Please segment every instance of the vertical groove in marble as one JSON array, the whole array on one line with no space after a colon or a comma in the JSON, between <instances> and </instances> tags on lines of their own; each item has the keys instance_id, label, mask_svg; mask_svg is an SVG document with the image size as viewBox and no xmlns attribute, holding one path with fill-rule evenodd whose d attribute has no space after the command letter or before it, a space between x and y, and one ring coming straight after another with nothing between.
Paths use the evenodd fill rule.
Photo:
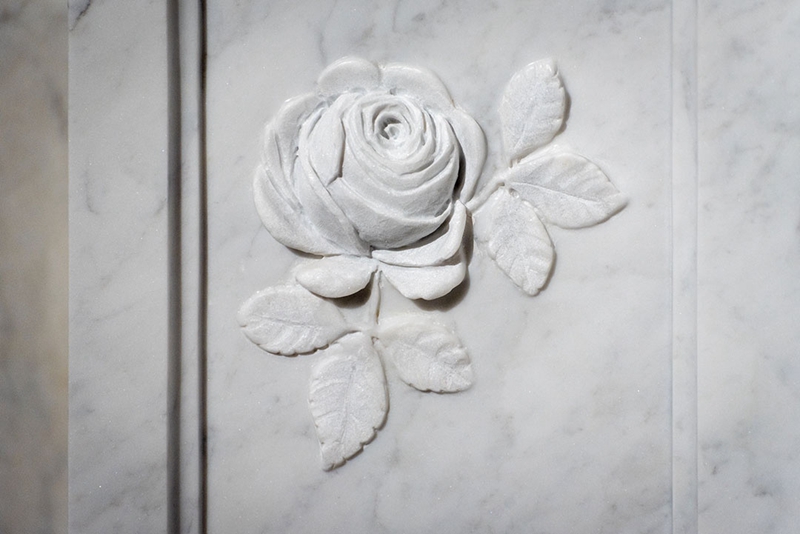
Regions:
<instances>
[{"instance_id":1,"label":"vertical groove in marble","mask_svg":"<svg viewBox=\"0 0 800 534\"><path fill-rule=\"evenodd\" d=\"M167 62L167 127L168 131L167 148L167 169L168 309L167 399L167 533L179 534L181 530L181 460L182 408L183 319L182 312L184 291L182 265L182 249L184 244L182 229L182 130L181 95L182 89L180 53L178 0L168 0L166 4Z\"/></svg>"},{"instance_id":2,"label":"vertical groove in marble","mask_svg":"<svg viewBox=\"0 0 800 534\"><path fill-rule=\"evenodd\" d=\"M672 230L673 273L672 278L672 318L673 330L672 363L672 452L673 474L672 508L673 534L691 534L697 532L697 251L697 51L696 0L674 0L672 6Z\"/></svg>"},{"instance_id":3,"label":"vertical groove in marble","mask_svg":"<svg viewBox=\"0 0 800 534\"><path fill-rule=\"evenodd\" d=\"M195 64L197 65L197 101L198 197L199 234L198 291L198 330L197 379L198 425L197 429L198 449L197 464L199 472L197 494L198 504L197 515L197 532L203 534L207 533L207 318L208 296L208 232L207 211L208 207L206 157L206 61L207 55L206 32L206 18L207 8L205 0L196 0L193 12L197 15L196 28L198 39L195 49L197 56Z\"/></svg>"},{"instance_id":4,"label":"vertical groove in marble","mask_svg":"<svg viewBox=\"0 0 800 534\"><path fill-rule=\"evenodd\" d=\"M204 92L204 4L196 0L172 0L170 9L175 64L171 66L172 81L175 86L174 110L177 122L173 131L175 175L171 177L177 194L174 204L176 225L173 229L177 241L171 251L178 268L172 273L173 281L172 289L176 290L175 319L171 324L176 340L174 358L175 372L173 383L176 404L170 422L175 442L171 458L175 487L170 505L170 533L205 533L205 365L206 262Z\"/></svg>"}]
</instances>

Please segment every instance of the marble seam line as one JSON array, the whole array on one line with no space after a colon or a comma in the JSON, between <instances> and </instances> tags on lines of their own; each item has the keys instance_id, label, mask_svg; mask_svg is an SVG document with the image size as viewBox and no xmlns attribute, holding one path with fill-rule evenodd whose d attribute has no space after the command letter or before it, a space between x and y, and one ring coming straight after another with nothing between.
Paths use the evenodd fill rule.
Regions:
<instances>
[{"instance_id":1,"label":"marble seam line","mask_svg":"<svg viewBox=\"0 0 800 534\"><path fill-rule=\"evenodd\" d=\"M672 454L672 533L697 534L698 528L697 401L697 178L698 174L697 97L697 0L672 0L671 55L671 126L671 152L672 162L671 175L672 323Z\"/></svg>"}]
</instances>

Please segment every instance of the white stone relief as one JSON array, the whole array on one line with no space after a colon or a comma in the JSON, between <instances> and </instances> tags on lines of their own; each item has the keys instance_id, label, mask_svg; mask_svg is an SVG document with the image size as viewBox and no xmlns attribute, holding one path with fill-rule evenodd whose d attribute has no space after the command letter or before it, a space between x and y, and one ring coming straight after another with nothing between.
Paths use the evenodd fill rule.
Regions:
<instances>
[{"instance_id":1,"label":"white stone relief","mask_svg":"<svg viewBox=\"0 0 800 534\"><path fill-rule=\"evenodd\" d=\"M421 391L456 392L469 388L474 378L469 356L454 332L421 314L384 315L379 308L384 278L406 298L432 300L445 296L464 281L467 270L466 244L471 226L476 240L504 273L527 294L536 295L550 277L555 252L545 225L579 228L603 222L624 207L626 201L596 165L573 153L543 148L563 127L566 94L553 61L534 62L514 75L505 90L499 109L502 127L503 153L496 156L504 164L475 194L487 153L483 131L474 119L455 106L445 86L434 74L416 67L397 64L378 65L359 58L344 58L325 69L318 79L317 91L287 101L266 128L262 164L258 167L254 185L256 207L265 226L277 240L288 247L315 256L294 269L294 284L268 288L255 294L240 308L239 321L248 338L267 352L286 355L320 352L312 372L309 402L320 442L324 469L335 468L360 451L384 423L389 404L383 364L393 365L402 381ZM340 311L338 299L368 290L364 304L369 320L355 325Z\"/></svg>"}]
</instances>

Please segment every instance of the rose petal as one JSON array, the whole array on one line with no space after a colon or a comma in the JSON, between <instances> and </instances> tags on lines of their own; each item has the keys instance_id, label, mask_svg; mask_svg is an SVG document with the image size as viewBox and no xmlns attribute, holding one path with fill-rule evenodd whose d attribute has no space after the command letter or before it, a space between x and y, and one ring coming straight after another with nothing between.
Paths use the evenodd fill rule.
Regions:
<instances>
[{"instance_id":1,"label":"rose petal","mask_svg":"<svg viewBox=\"0 0 800 534\"><path fill-rule=\"evenodd\" d=\"M339 246L346 252L357 255L367 255L370 247L360 239L353 225L338 205L331 197L329 192L321 182L310 162L310 152L314 149L309 140L310 135L325 110L321 110L306 120L300 129L298 147L298 156L293 175L295 190L306 214L316 228L326 239Z\"/></svg>"},{"instance_id":2,"label":"rose petal","mask_svg":"<svg viewBox=\"0 0 800 534\"><path fill-rule=\"evenodd\" d=\"M346 180L336 180L329 187L331 194L353 225L361 239L376 248L398 248L415 242L429 235L439 228L450 215L451 206L446 206L442 212L437 214L428 214L411 211L404 211L362 196L352 189ZM446 196L444 204L450 201Z\"/></svg>"},{"instance_id":3,"label":"rose petal","mask_svg":"<svg viewBox=\"0 0 800 534\"><path fill-rule=\"evenodd\" d=\"M414 189L427 183L432 176L439 173L452 160L459 159L457 140L453 131L447 120L438 113L432 116L427 114L427 120L424 125L425 131L424 138L425 146L418 149L418 153L403 154L392 161L386 161L386 167L394 173L402 176L401 180L394 180L388 185L402 189ZM456 179L450 186L451 191Z\"/></svg>"},{"instance_id":4,"label":"rose petal","mask_svg":"<svg viewBox=\"0 0 800 534\"><path fill-rule=\"evenodd\" d=\"M438 266L426 267L403 267L384 264L380 264L380 270L394 287L404 296L411 299L419 299L432 300L444 296L461 283L466 275L466 266L465 255L462 253L455 256L452 263Z\"/></svg>"},{"instance_id":5,"label":"rose petal","mask_svg":"<svg viewBox=\"0 0 800 534\"><path fill-rule=\"evenodd\" d=\"M308 164L304 163L295 167L295 183L298 196L304 208L306 215L318 231L329 241L339 246L341 251L357 255L368 255L369 247L358 235L353 225L320 182Z\"/></svg>"},{"instance_id":6,"label":"rose petal","mask_svg":"<svg viewBox=\"0 0 800 534\"><path fill-rule=\"evenodd\" d=\"M459 197L462 202L466 202L472 197L485 162L487 148L485 136L480 126L472 117L460 110L456 109L449 116L450 124L460 145L461 151L464 158L463 180Z\"/></svg>"},{"instance_id":7,"label":"rose petal","mask_svg":"<svg viewBox=\"0 0 800 534\"><path fill-rule=\"evenodd\" d=\"M441 264L455 256L461 248L467 219L467 211L463 204L457 201L454 205L453 213L448 223L428 239L406 248L391 250L374 250L372 254L373 258L385 263L398 266L415 267L433 266Z\"/></svg>"},{"instance_id":8,"label":"rose petal","mask_svg":"<svg viewBox=\"0 0 800 534\"><path fill-rule=\"evenodd\" d=\"M308 253L320 255L342 253L341 248L334 245L326 240L313 229L313 227L303 214L302 210L293 207L291 203L282 196L269 176L269 171L263 166L258 166L254 181L254 198L257 211L265 227L275 239L286 246Z\"/></svg>"},{"instance_id":9,"label":"rose petal","mask_svg":"<svg viewBox=\"0 0 800 534\"><path fill-rule=\"evenodd\" d=\"M438 216L452 200L453 192L458 176L459 163L456 153L446 154L426 169L412 175L397 175L379 165L365 165L347 148L344 159L342 178L329 186L329 192L349 216L347 205L354 203L359 204L367 204L376 210L400 216L408 215L415 219L426 217ZM405 181L421 182L420 186L410 189L398 186Z\"/></svg>"},{"instance_id":10,"label":"rose petal","mask_svg":"<svg viewBox=\"0 0 800 534\"><path fill-rule=\"evenodd\" d=\"M317 83L321 95L328 97L359 90L366 91L376 88L380 80L380 70L375 64L362 58L352 57L345 57L332 64L321 73Z\"/></svg>"},{"instance_id":11,"label":"rose petal","mask_svg":"<svg viewBox=\"0 0 800 534\"><path fill-rule=\"evenodd\" d=\"M276 133L274 124L272 122L266 126L264 133L264 140L262 150L262 164L266 171L266 177L275 188L281 200L287 203L292 209L297 210L301 209L289 179L291 174L287 175L284 171L284 167L279 148L279 139Z\"/></svg>"},{"instance_id":12,"label":"rose petal","mask_svg":"<svg viewBox=\"0 0 800 534\"><path fill-rule=\"evenodd\" d=\"M370 158L375 158L387 167L396 170L398 165L410 167L405 172L415 168L416 162L428 158L435 148L435 143L429 142L432 138L428 122L430 117L417 103L407 98L386 94L370 94L362 98L348 116L347 122L351 133L358 136ZM399 136L392 140L385 136L387 120L394 122Z\"/></svg>"},{"instance_id":13,"label":"rose petal","mask_svg":"<svg viewBox=\"0 0 800 534\"><path fill-rule=\"evenodd\" d=\"M440 111L446 111L453 108L453 103L447 88L436 75L429 71L421 68L400 64L388 64L381 69L382 79L382 85L391 91L397 94L409 95L417 99L425 105L429 105Z\"/></svg>"},{"instance_id":14,"label":"rose petal","mask_svg":"<svg viewBox=\"0 0 800 534\"><path fill-rule=\"evenodd\" d=\"M415 124L417 130L408 137L415 137L414 141L408 141L415 145L413 152L392 157L381 150L377 150L371 134L371 126L364 121L370 121L358 106L354 106L347 114L344 120L347 134L347 151L345 155L345 166L349 155L353 157L357 167L365 167L364 183L372 183L381 190L402 190L415 188L427 179L426 175L419 176L413 173L426 170L443 153L450 150L455 138L454 133L451 139L436 139L434 120L426 113L420 113L422 120L420 124ZM370 99L365 98L367 105ZM447 161L443 160L441 167ZM354 182L353 187L359 187ZM343 176L347 176L346 169ZM403 179L398 179L401 174Z\"/></svg>"},{"instance_id":15,"label":"rose petal","mask_svg":"<svg viewBox=\"0 0 800 534\"><path fill-rule=\"evenodd\" d=\"M322 297L331 298L339 298L352 295L365 287L369 282L373 273L378 266L375 262L366 258L354 256L331 256L315 260L312 260L300 266L295 275L297 281L308 290Z\"/></svg>"},{"instance_id":16,"label":"rose petal","mask_svg":"<svg viewBox=\"0 0 800 534\"><path fill-rule=\"evenodd\" d=\"M271 123L276 136L278 149L284 174L287 178L291 177L298 144L298 137L301 125L321 102L316 95L309 93L288 100L284 103Z\"/></svg>"},{"instance_id":17,"label":"rose petal","mask_svg":"<svg viewBox=\"0 0 800 534\"><path fill-rule=\"evenodd\" d=\"M254 182L254 195L257 210L265 226L278 241L291 248L314 254L338 254L350 251L337 243L325 238L307 218L305 212L307 208L298 198L293 176L300 126L319 104L319 99L313 93L289 100L282 106L274 120L265 128L265 136L262 168L257 171Z\"/></svg>"},{"instance_id":18,"label":"rose petal","mask_svg":"<svg viewBox=\"0 0 800 534\"><path fill-rule=\"evenodd\" d=\"M400 183L403 189L418 189L422 187L429 187L428 184L435 178L440 178L444 169L454 163L453 176L446 172L443 186L449 191L451 196L457 180L459 165L459 158L457 140L451 126L443 117L435 115L427 125L432 137L430 143L435 146L435 152L427 163L420 161L416 167L406 165Z\"/></svg>"},{"instance_id":19,"label":"rose petal","mask_svg":"<svg viewBox=\"0 0 800 534\"><path fill-rule=\"evenodd\" d=\"M446 121L437 115L434 121L441 135L438 139L430 141L429 146L436 146L436 152L428 162L419 162L419 170L406 174L385 166L379 158L374 158L369 146L348 121L348 143L345 151L341 183L333 183L328 187L331 194L354 223L363 239L367 239L368 231L363 225L374 221L355 221L355 213L367 205L371 210L386 214L392 220L411 219L424 224L424 229L415 234L418 239L426 236L438 228L424 219L434 217L438 221L443 221L440 216L452 200L453 192L457 182L460 162L454 133ZM414 241L392 241L396 244L387 248L395 248ZM435 132L434 127L428 127L428 132Z\"/></svg>"},{"instance_id":20,"label":"rose petal","mask_svg":"<svg viewBox=\"0 0 800 534\"><path fill-rule=\"evenodd\" d=\"M344 95L336 100L328 109L324 111L309 134L307 152L310 164L324 185L328 185L332 181L341 175L342 161L345 144L345 131L342 122L342 114L352 104L354 97L350 95Z\"/></svg>"},{"instance_id":21,"label":"rose petal","mask_svg":"<svg viewBox=\"0 0 800 534\"><path fill-rule=\"evenodd\" d=\"M392 161L380 154L365 136L362 113L355 109L346 116L347 140L343 163L341 183L331 183L329 190L348 216L362 205L368 205L371 209L403 217L409 213L413 219L439 215L450 201L457 178L457 166L453 166L454 135L445 122L444 127L449 134L439 141L432 139L411 158L406 161ZM422 237L436 229L429 227ZM423 130L429 134L434 128L427 127ZM407 168L415 170L409 174L403 173Z\"/></svg>"}]
</instances>

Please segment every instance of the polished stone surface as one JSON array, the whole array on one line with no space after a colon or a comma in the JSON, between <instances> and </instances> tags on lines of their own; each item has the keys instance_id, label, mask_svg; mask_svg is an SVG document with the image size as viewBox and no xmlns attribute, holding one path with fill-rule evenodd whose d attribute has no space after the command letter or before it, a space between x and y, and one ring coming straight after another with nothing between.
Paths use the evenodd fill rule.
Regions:
<instances>
[{"instance_id":1,"label":"polished stone surface","mask_svg":"<svg viewBox=\"0 0 800 534\"><path fill-rule=\"evenodd\" d=\"M167 134L165 6L156 3L144 6L131 3L87 2L83 11L70 10L70 190L70 423L69 428L70 532L162 531L167 525L167 355L168 339Z\"/></svg>"},{"instance_id":2,"label":"polished stone surface","mask_svg":"<svg viewBox=\"0 0 800 534\"><path fill-rule=\"evenodd\" d=\"M795 532L800 521L800 333L800 183L798 179L800 128L800 73L784 55L800 43L800 6L797 2L775 3L742 2L735 10L719 2L701 2L698 12L699 129L698 252L698 388L699 528L701 532Z\"/></svg>"},{"instance_id":3,"label":"polished stone surface","mask_svg":"<svg viewBox=\"0 0 800 534\"><path fill-rule=\"evenodd\" d=\"M205 288L205 313L207 456L203 500L181 501L184 532L198 532L197 509L209 532L612 532L791 533L800 517L800 433L798 347L800 183L795 179L800 131L796 108L800 74L786 65L786 51L797 48L800 5L741 2L734 7L710 1L531 2L385 3L351 0L208 3L205 113L208 284ZM479 246L472 251L468 283L443 302L418 306L388 289L382 305L388 311L412 311L453 327L470 352L475 384L464 393L440 395L415 391L387 369L390 404L386 423L365 451L334 471L323 471L307 398L314 356L283 357L267 354L247 340L236 321L238 308L255 292L288 279L297 256L271 237L256 214L251 186L264 126L288 97L309 92L323 68L345 55L420 65L438 74L457 103L483 126L490 150L484 180L497 168L502 135L497 111L503 88L513 73L535 59L554 58L570 98L566 126L553 143L591 158L630 199L627 208L602 225L578 231L552 228L557 257L553 276L539 296L529 298L510 283ZM127 525L159 532L169 517L167 418L169 352L168 267L177 250L168 248L165 12L94 2L72 14L72 250L71 503L73 532L104 532ZM192 112L185 109L187 146L196 141ZM185 472L198 463L191 446L180 457ZM197 82L184 71L183 88L192 95ZM185 331L192 331L198 318L183 313ZM183 248L180 256L188 266L199 259ZM182 410L179 419L191 429L194 415ZM196 369L187 370L184 383L196 383ZM188 189L189 206L199 198Z\"/></svg>"},{"instance_id":4,"label":"polished stone surface","mask_svg":"<svg viewBox=\"0 0 800 534\"><path fill-rule=\"evenodd\" d=\"M208 111L209 251L209 527L219 533L237 522L244 531L301 532L313 530L369 532L424 531L564 531L667 532L671 514L671 353L670 100L671 16L669 2L638 3L605 11L591 2L572 3L571 9L531 2L385 5L362 2L272 3L259 14L232 4L216 4L209 13ZM255 213L249 182L258 162L260 133L285 98L311 91L324 67L345 55L420 65L438 74L457 103L483 127L490 149L483 181L501 164L498 104L511 75L532 61L551 56L556 61L571 101L567 125L553 143L580 153L600 165L617 187L631 198L630 205L609 222L581 231L551 229L559 259L547 289L532 299L515 288L478 246L473 253L468 286L444 305L425 306L437 320L453 327L470 353L475 379L471 389L449 397L415 392L387 369L390 407L386 424L364 452L331 474L320 471L313 419L308 414L308 382L316 356L276 357L256 349L230 322L240 304L255 291L279 283L295 257L266 232ZM382 314L417 307L391 292Z\"/></svg>"}]
</instances>

